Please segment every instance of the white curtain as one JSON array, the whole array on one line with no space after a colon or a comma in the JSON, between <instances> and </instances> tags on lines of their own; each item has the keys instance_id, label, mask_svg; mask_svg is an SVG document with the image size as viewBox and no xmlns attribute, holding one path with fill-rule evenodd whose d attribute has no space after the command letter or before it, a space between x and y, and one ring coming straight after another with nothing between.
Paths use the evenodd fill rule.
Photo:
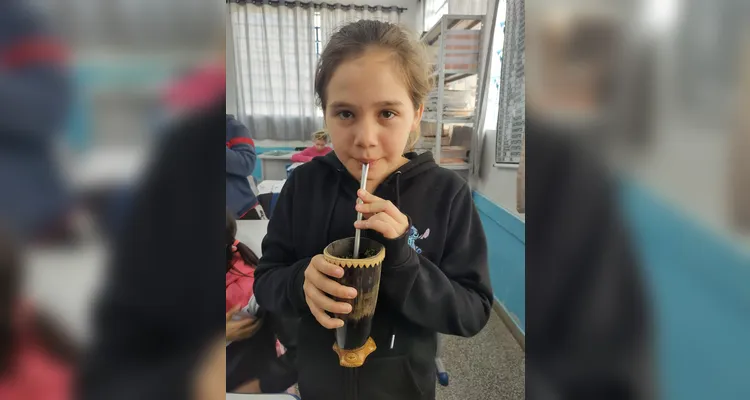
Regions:
<instances>
[{"instance_id":1,"label":"white curtain","mask_svg":"<svg viewBox=\"0 0 750 400\"><path fill-rule=\"evenodd\" d=\"M320 10L320 25L322 48L326 45L331 35L335 30L348 23L363 19L376 20L400 24L400 12L394 8L384 7L376 7L373 11L369 7L357 10L353 7L338 7L332 9L323 6Z\"/></svg>"},{"instance_id":2,"label":"white curtain","mask_svg":"<svg viewBox=\"0 0 750 400\"><path fill-rule=\"evenodd\" d=\"M308 140L311 132L323 128L322 111L315 104L314 77L318 54L322 50L335 29L347 23L362 19L373 19L400 23L400 11L393 7L371 7L301 3L293 6L248 3L243 4L231 3L230 8L230 17L235 56L237 110L238 118L247 125L255 139L294 140Z\"/></svg>"},{"instance_id":3,"label":"white curtain","mask_svg":"<svg viewBox=\"0 0 750 400\"><path fill-rule=\"evenodd\" d=\"M314 7L294 7L246 4L231 4L230 9L234 42L237 88L237 113L240 120L247 125L254 139L296 140L308 140L310 133L322 128L322 117L315 104L313 87L315 65L317 61L315 46Z\"/></svg>"}]
</instances>

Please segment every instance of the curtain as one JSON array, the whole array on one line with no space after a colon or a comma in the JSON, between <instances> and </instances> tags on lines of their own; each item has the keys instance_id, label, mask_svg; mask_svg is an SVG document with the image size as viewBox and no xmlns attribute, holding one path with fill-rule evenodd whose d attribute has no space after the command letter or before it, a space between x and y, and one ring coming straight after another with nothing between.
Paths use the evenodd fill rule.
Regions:
<instances>
[{"instance_id":1,"label":"curtain","mask_svg":"<svg viewBox=\"0 0 750 400\"><path fill-rule=\"evenodd\" d=\"M327 6L320 9L320 30L322 38L321 40L322 44L321 51L328 41L332 33L338 28L349 23L364 19L376 20L398 24L400 23L400 11L394 7L329 7Z\"/></svg>"},{"instance_id":2,"label":"curtain","mask_svg":"<svg viewBox=\"0 0 750 400\"><path fill-rule=\"evenodd\" d=\"M235 64L237 110L237 117L249 128L253 139L293 140L308 141L311 133L324 127L322 113L315 103L314 86L315 67L320 53L335 29L347 23L362 19L376 19L398 23L403 10L395 7L365 6L354 6L337 4L263 1L236 1L229 4Z\"/></svg>"},{"instance_id":3,"label":"curtain","mask_svg":"<svg viewBox=\"0 0 750 400\"><path fill-rule=\"evenodd\" d=\"M247 126L255 139L296 140L307 140L310 133L322 127L322 117L315 106L313 86L316 58L313 22L314 11L312 7L294 7L246 4L248 5L230 4L234 43L238 118Z\"/></svg>"}]
</instances>

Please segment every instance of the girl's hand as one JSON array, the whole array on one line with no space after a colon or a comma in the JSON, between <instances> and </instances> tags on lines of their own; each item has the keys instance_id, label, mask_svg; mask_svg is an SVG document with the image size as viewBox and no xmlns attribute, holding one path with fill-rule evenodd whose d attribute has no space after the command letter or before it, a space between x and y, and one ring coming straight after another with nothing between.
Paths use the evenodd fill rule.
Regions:
<instances>
[{"instance_id":1,"label":"girl's hand","mask_svg":"<svg viewBox=\"0 0 750 400\"><path fill-rule=\"evenodd\" d=\"M356 205L356 211L363 213L364 220L354 223L355 228L360 229L368 229L376 231L383 235L387 239L395 239L403 235L409 227L409 221L407 216L402 213L392 202L382 199L361 189L357 193L363 203Z\"/></svg>"},{"instance_id":2,"label":"girl's hand","mask_svg":"<svg viewBox=\"0 0 750 400\"><path fill-rule=\"evenodd\" d=\"M337 318L333 318L325 312L328 311L337 314L347 314L352 311L352 307L349 303L339 302L327 296L326 294L342 299L354 299L357 293L356 289L341 285L330 277L339 278L343 276L344 272L342 268L326 261L323 255L315 255L304 272L305 279L303 286L306 302L316 320L325 328L332 329L343 326L343 321Z\"/></svg>"},{"instance_id":3,"label":"girl's hand","mask_svg":"<svg viewBox=\"0 0 750 400\"><path fill-rule=\"evenodd\" d=\"M262 319L254 318L246 318L238 320L233 320L232 318L241 308L240 306L236 306L226 314L226 332L225 336L227 341L235 341L247 339L253 336L261 327L263 322Z\"/></svg>"}]
</instances>

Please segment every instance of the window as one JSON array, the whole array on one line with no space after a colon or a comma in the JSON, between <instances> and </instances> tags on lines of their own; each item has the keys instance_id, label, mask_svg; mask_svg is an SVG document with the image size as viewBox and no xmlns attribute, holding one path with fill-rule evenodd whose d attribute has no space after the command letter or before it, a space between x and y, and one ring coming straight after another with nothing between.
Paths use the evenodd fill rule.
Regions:
<instances>
[{"instance_id":1,"label":"window","mask_svg":"<svg viewBox=\"0 0 750 400\"><path fill-rule=\"evenodd\" d=\"M490 64L490 85L488 89L487 100L486 115L484 127L485 130L491 130L497 128L500 97L501 77L505 26L506 0L500 0L497 11L497 15L492 44L492 56Z\"/></svg>"},{"instance_id":2,"label":"window","mask_svg":"<svg viewBox=\"0 0 750 400\"><path fill-rule=\"evenodd\" d=\"M429 31L440 19L443 15L448 14L449 10L449 0L425 0L424 11L424 30Z\"/></svg>"},{"instance_id":3,"label":"window","mask_svg":"<svg viewBox=\"0 0 750 400\"><path fill-rule=\"evenodd\" d=\"M320 56L322 43L321 42L321 38L322 34L321 29L321 16L320 11L315 11L314 14L315 46L316 55L319 59Z\"/></svg>"},{"instance_id":4,"label":"window","mask_svg":"<svg viewBox=\"0 0 750 400\"><path fill-rule=\"evenodd\" d=\"M524 73L525 55L525 15L524 0L507 0L505 15L506 23L504 27L503 44L499 54L501 61L501 67L498 92L496 151L495 164L519 164L525 132L525 77Z\"/></svg>"}]
</instances>

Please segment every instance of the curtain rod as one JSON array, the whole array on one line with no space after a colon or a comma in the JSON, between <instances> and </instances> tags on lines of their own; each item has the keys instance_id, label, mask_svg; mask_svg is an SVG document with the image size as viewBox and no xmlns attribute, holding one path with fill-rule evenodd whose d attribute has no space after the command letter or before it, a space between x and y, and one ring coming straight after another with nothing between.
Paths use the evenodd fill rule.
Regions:
<instances>
[{"instance_id":1,"label":"curtain rod","mask_svg":"<svg viewBox=\"0 0 750 400\"><path fill-rule=\"evenodd\" d=\"M242 5L251 4L260 6L263 5L295 7L307 8L312 6L314 8L340 9L347 10L353 9L358 11L362 11L366 9L369 11L375 11L379 10L386 11L395 11L402 13L408 9L395 6L384 6L356 5L336 3L321 3L297 1L279 0L226 0L226 3L234 3Z\"/></svg>"}]
</instances>

